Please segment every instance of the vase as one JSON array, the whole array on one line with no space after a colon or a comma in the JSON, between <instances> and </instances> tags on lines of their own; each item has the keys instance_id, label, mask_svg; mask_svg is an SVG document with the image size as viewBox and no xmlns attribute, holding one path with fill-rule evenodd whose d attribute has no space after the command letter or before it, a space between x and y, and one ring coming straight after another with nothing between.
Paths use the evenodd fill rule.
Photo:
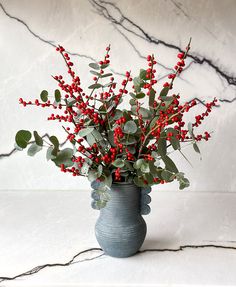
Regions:
<instances>
[{"instance_id":1,"label":"vase","mask_svg":"<svg viewBox=\"0 0 236 287\"><path fill-rule=\"evenodd\" d=\"M146 214L150 212L150 208L147 204L151 201L149 196L146 193L150 192L150 188L146 189L142 189L131 183L114 183L109 191L110 200L107 203L105 207L100 210L100 214L95 226L95 233L98 243L107 255L114 257L119 257L119 258L132 256L139 250L143 243L146 235L147 227L145 222L141 214Z\"/></svg>"}]
</instances>

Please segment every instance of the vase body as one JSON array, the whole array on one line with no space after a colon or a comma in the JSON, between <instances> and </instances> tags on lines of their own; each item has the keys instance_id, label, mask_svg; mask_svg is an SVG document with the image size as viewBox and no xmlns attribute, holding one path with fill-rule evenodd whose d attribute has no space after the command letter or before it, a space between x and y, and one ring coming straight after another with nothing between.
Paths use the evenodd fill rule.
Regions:
<instances>
[{"instance_id":1,"label":"vase body","mask_svg":"<svg viewBox=\"0 0 236 287\"><path fill-rule=\"evenodd\" d=\"M128 257L136 253L142 245L146 235L147 226L144 220L140 213L140 203L141 193L140 188L133 184L127 183L122 183L118 184L113 184L109 192L110 199L105 207L101 209L100 214L95 226L95 233L98 242L106 254L113 257Z\"/></svg>"}]
</instances>

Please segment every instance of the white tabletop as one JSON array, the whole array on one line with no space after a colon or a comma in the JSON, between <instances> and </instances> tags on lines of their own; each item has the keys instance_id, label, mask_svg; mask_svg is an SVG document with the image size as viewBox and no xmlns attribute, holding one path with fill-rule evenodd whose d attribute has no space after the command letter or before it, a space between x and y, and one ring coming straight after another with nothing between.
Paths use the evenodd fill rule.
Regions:
<instances>
[{"instance_id":1,"label":"white tabletop","mask_svg":"<svg viewBox=\"0 0 236 287\"><path fill-rule=\"evenodd\" d=\"M36 274L0 283L0 286L112 286L197 286L208 285L221 286L230 285L236 286L236 194L230 193L191 193L180 191L178 192L152 192L151 214L145 217L148 227L148 232L142 250L151 249L177 249L181 246L185 246L182 251L149 251L124 259L117 259L102 255L102 251L96 250L85 253L75 259L77 263L64 267L47 267ZM94 225L99 212L90 208L90 191L0 191L0 276L7 276L11 277L31 269L39 265L50 263L65 263L82 250L98 247L94 233ZM215 245L223 247L204 247L194 248L195 245ZM230 249L222 248L226 246L235 247Z\"/></svg>"}]
</instances>

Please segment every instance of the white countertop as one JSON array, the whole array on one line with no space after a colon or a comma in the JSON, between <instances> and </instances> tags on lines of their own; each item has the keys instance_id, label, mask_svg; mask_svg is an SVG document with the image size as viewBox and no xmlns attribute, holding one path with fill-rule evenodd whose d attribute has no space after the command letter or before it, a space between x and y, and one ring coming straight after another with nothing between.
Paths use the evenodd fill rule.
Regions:
<instances>
[{"instance_id":1,"label":"white countertop","mask_svg":"<svg viewBox=\"0 0 236 287\"><path fill-rule=\"evenodd\" d=\"M152 192L151 214L144 217L148 226L148 233L142 249L177 249L181 246L192 245L179 251L149 251L124 259L117 259L102 255L102 251L98 250L87 252L76 258L74 262L83 261L64 267L47 267L36 274L0 283L0 286L126 286L199 286L206 285L223 286L227 285L236 286L236 194L232 193L192 193L181 191L177 192ZM40 265L51 263L65 263L78 253L86 249L98 247L94 233L94 225L99 212L90 208L90 191L0 191L0 276L7 276L11 277ZM222 248L210 247L194 248L195 245L209 245L223 246ZM235 247L227 250L225 246Z\"/></svg>"}]
</instances>

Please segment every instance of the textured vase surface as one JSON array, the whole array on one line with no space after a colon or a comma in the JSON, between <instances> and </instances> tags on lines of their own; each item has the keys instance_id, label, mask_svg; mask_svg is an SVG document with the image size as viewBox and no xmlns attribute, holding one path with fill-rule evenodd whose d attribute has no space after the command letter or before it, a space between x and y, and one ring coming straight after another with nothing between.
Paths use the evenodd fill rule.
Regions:
<instances>
[{"instance_id":1,"label":"textured vase surface","mask_svg":"<svg viewBox=\"0 0 236 287\"><path fill-rule=\"evenodd\" d=\"M128 257L135 254L139 250L143 243L145 238L147 229L146 224L140 212L140 205L141 193L140 188L133 184L123 183L118 184L113 184L109 192L110 198L105 208L101 209L99 217L95 226L95 232L97 240L105 253L113 257Z\"/></svg>"}]
</instances>

